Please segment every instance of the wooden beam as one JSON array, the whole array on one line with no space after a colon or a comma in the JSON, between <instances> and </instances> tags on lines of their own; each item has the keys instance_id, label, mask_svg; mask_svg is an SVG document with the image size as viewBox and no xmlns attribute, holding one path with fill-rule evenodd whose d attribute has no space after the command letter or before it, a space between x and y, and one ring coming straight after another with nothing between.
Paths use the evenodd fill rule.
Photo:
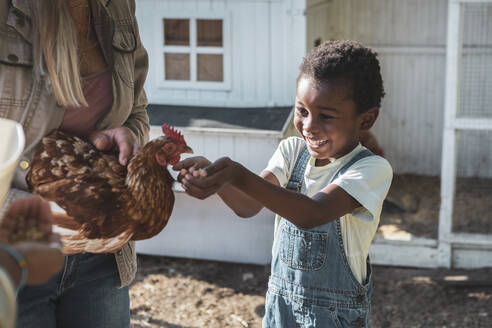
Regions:
<instances>
[{"instance_id":1,"label":"wooden beam","mask_svg":"<svg viewBox=\"0 0 492 328\"><path fill-rule=\"evenodd\" d=\"M439 239L438 254L438 266L443 267L450 268L452 260L451 245L444 237L450 234L452 230L452 218L455 189L456 167L456 131L454 127L459 100L459 89L463 23L463 7L461 3L451 0L449 0L448 7L447 45L446 56L445 106L444 111L444 123L443 142L441 176L441 202L439 218L438 239Z\"/></svg>"},{"instance_id":2,"label":"wooden beam","mask_svg":"<svg viewBox=\"0 0 492 328\"><path fill-rule=\"evenodd\" d=\"M270 130L239 129L217 128L188 127L184 127L174 126L184 134L205 135L219 135L242 136L262 137L267 138L282 138L283 136L282 131ZM151 125L150 130L150 134L156 136L162 135L162 131L160 126Z\"/></svg>"},{"instance_id":3,"label":"wooden beam","mask_svg":"<svg viewBox=\"0 0 492 328\"><path fill-rule=\"evenodd\" d=\"M413 234L411 238L412 239L403 241L404 240L398 240L385 238L380 236L376 236L373 241L373 244L382 245L405 246L422 246L436 248L438 244L437 240L436 239L424 238L414 237Z\"/></svg>"},{"instance_id":4,"label":"wooden beam","mask_svg":"<svg viewBox=\"0 0 492 328\"><path fill-rule=\"evenodd\" d=\"M475 247L471 248L464 248L454 248L453 253L453 267L456 268L472 269L485 268L492 268L492 249L484 250L476 249Z\"/></svg>"},{"instance_id":5,"label":"wooden beam","mask_svg":"<svg viewBox=\"0 0 492 328\"><path fill-rule=\"evenodd\" d=\"M483 3L492 3L492 0L450 0L451 3L461 3L466 4Z\"/></svg>"},{"instance_id":6,"label":"wooden beam","mask_svg":"<svg viewBox=\"0 0 492 328\"><path fill-rule=\"evenodd\" d=\"M437 250L435 247L423 246L418 246L410 244L406 245L402 243L389 244L373 243L370 249L370 255L371 263L378 265L380 265L414 267L425 268L437 268Z\"/></svg>"},{"instance_id":7,"label":"wooden beam","mask_svg":"<svg viewBox=\"0 0 492 328\"><path fill-rule=\"evenodd\" d=\"M465 233L452 233L447 236L442 237L444 240L454 245L462 245L475 246L481 249L487 249L492 252L492 234Z\"/></svg>"},{"instance_id":8,"label":"wooden beam","mask_svg":"<svg viewBox=\"0 0 492 328\"><path fill-rule=\"evenodd\" d=\"M452 124L454 129L463 130L492 130L492 119L480 118L456 118Z\"/></svg>"}]
</instances>

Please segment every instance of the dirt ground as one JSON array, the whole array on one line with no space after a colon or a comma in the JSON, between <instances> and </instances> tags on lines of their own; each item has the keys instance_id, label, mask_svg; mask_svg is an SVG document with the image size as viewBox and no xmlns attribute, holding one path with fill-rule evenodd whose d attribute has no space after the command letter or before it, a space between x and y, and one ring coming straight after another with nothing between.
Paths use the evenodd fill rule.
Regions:
<instances>
[{"instance_id":1,"label":"dirt ground","mask_svg":"<svg viewBox=\"0 0 492 328\"><path fill-rule=\"evenodd\" d=\"M393 198L396 202L385 202L379 228L379 234L397 232L402 232L411 234L417 237L437 238L440 200L440 178L434 177L411 175L395 175L388 198ZM454 232L485 233L492 233L492 179L458 178L456 185L452 228ZM394 203L410 203L415 202L413 211L404 211Z\"/></svg>"},{"instance_id":2,"label":"dirt ground","mask_svg":"<svg viewBox=\"0 0 492 328\"><path fill-rule=\"evenodd\" d=\"M136 279L130 290L132 323L132 328L155 327L178 328L205 327L261 327L261 319L264 313L264 300L270 267L265 266L139 255L139 267ZM422 328L459 328L492 327L492 269L470 270L433 270L374 266L374 292L372 300L371 327ZM439 209L439 178L404 175L395 177L392 188L394 199L410 199L415 205L412 211L406 211L390 202L385 204L378 233L407 233L422 237L436 238ZM492 233L492 180L460 179L457 184L456 207L453 223L454 231Z\"/></svg>"},{"instance_id":3,"label":"dirt ground","mask_svg":"<svg viewBox=\"0 0 492 328\"><path fill-rule=\"evenodd\" d=\"M132 328L154 327L178 328L205 327L219 328L224 327L261 327L261 319L264 312L264 300L269 272L269 266L263 266L149 256L139 256L139 268L137 278L130 291L131 301ZM374 266L374 292L372 300L371 327L420 328L460 328L491 327L492 315L492 269L467 271L461 270L427 270ZM445 277L468 277L469 280L453 286L453 281L446 282Z\"/></svg>"}]
</instances>

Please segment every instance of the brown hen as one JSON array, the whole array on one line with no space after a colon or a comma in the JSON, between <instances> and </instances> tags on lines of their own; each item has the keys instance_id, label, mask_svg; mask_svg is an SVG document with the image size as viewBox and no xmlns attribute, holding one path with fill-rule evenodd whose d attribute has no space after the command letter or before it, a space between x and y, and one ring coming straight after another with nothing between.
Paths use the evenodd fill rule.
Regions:
<instances>
[{"instance_id":1,"label":"brown hen","mask_svg":"<svg viewBox=\"0 0 492 328\"><path fill-rule=\"evenodd\" d=\"M162 128L165 135L150 141L141 148L130 161L127 167L120 165L116 154L99 151L91 144L77 137L56 131L45 137L40 144L33 159L27 181L34 192L54 202L67 213L55 215L54 230L61 234L64 253L71 254L88 252L99 253L111 253L119 249L130 240L148 239L157 234L166 226L174 205L174 196L172 188L174 181L167 168L168 163L172 165L178 162L182 153L192 153L191 149L187 146L181 133L164 124Z\"/></svg>"}]
</instances>

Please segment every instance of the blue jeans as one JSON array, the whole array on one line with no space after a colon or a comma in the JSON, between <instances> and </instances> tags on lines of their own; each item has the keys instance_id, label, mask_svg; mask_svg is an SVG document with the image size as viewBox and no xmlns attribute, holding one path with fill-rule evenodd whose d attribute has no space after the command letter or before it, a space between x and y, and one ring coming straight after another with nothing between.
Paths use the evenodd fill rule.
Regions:
<instances>
[{"instance_id":1,"label":"blue jeans","mask_svg":"<svg viewBox=\"0 0 492 328\"><path fill-rule=\"evenodd\" d=\"M44 284L24 287L18 295L18 311L17 328L23 328L106 328L121 328L130 327L129 294L128 287L119 288L120 281L115 258L113 254L88 254L71 255L67 257L64 270L55 275Z\"/></svg>"}]
</instances>

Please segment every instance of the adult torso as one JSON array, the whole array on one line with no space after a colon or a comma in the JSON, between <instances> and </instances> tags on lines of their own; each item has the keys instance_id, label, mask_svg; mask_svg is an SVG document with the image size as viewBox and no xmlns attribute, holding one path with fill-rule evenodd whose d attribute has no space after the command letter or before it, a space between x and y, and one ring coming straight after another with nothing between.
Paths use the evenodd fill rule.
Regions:
<instances>
[{"instance_id":1,"label":"adult torso","mask_svg":"<svg viewBox=\"0 0 492 328\"><path fill-rule=\"evenodd\" d=\"M26 137L26 148L21 160L29 163L36 144L50 131L59 127L62 122L65 111L56 104L56 100L49 86L49 80L46 75L36 79L33 74L32 24L30 18L29 0L0 0L0 70L0 117L16 120L22 124ZM122 126L128 118L133 107L134 101L135 53L138 41L136 21L132 11L133 1L110 2L99 0L90 0L95 37L99 42L100 48L89 54L90 58L99 58L96 65L81 68L84 75L108 66L111 70L113 101L110 112L98 120L96 128L101 129ZM17 170L13 185L26 190L25 179L26 170Z\"/></svg>"}]
</instances>

